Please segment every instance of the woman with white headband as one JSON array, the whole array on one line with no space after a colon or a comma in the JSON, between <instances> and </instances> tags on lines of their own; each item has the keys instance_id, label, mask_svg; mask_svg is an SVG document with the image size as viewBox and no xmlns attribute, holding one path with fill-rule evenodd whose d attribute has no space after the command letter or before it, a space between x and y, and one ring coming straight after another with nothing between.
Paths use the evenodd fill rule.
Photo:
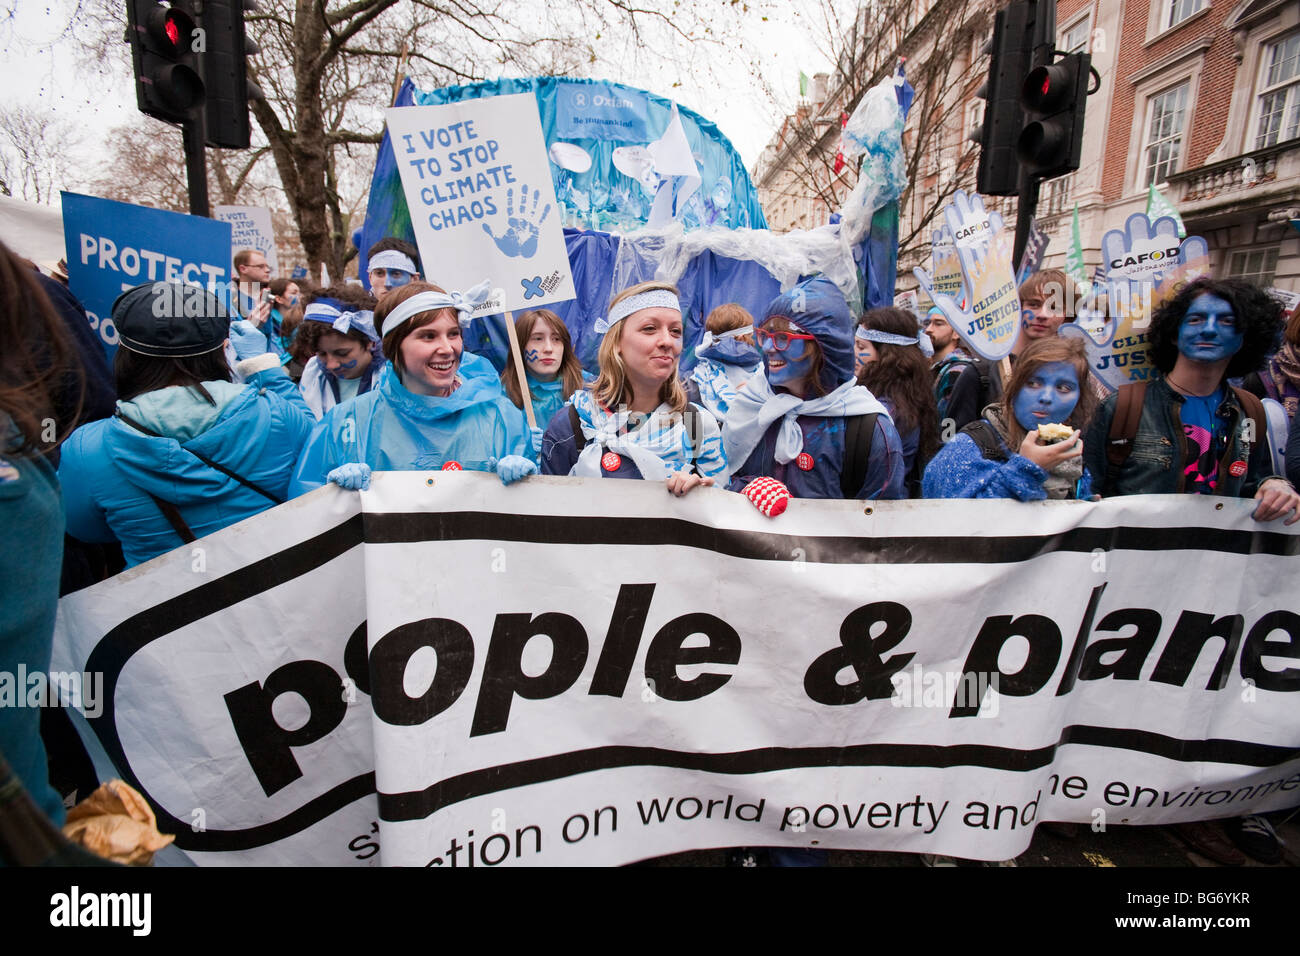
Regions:
<instances>
[{"instance_id":1,"label":"woman with white headband","mask_svg":"<svg viewBox=\"0 0 1300 956\"><path fill-rule=\"evenodd\" d=\"M726 303L713 309L706 320L706 331L696 350L697 362L686 384L689 399L707 409L720 424L725 420L727 410L737 391L750 377L763 371L762 353L755 347L753 336L753 317L744 307L736 303Z\"/></svg>"},{"instance_id":2,"label":"woman with white headband","mask_svg":"<svg viewBox=\"0 0 1300 956\"><path fill-rule=\"evenodd\" d=\"M927 463L939 448L938 416L929 364L919 349L915 318L909 310L888 306L870 310L864 314L855 331L855 352L859 363L857 381L868 388L888 410L901 438L906 473L905 482L910 497L920 497L921 476Z\"/></svg>"},{"instance_id":3,"label":"woman with white headband","mask_svg":"<svg viewBox=\"0 0 1300 956\"><path fill-rule=\"evenodd\" d=\"M596 321L596 331L604 334L598 353L599 377L588 389L575 393L570 405L554 416L541 443L542 474L645 479L665 482L669 492L681 496L700 484L707 486L726 471L718 427L710 415L689 402L677 373L683 338L682 312L676 288L665 282L644 282L623 291L612 299L607 319Z\"/></svg>"},{"instance_id":4,"label":"woman with white headband","mask_svg":"<svg viewBox=\"0 0 1300 956\"><path fill-rule=\"evenodd\" d=\"M418 249L410 242L392 237L385 237L371 246L367 254L367 275L372 293L376 299L382 299L386 293L402 287L421 278Z\"/></svg>"},{"instance_id":5,"label":"woman with white headband","mask_svg":"<svg viewBox=\"0 0 1300 956\"><path fill-rule=\"evenodd\" d=\"M299 334L304 336L306 349L313 354L305 366L299 386L304 399L317 420L337 404L370 391L377 383L384 364L379 335L374 326L373 310L376 304L374 297L355 284L340 284L319 292L309 294Z\"/></svg>"},{"instance_id":6,"label":"woman with white headband","mask_svg":"<svg viewBox=\"0 0 1300 956\"><path fill-rule=\"evenodd\" d=\"M383 354L391 364L376 388L330 410L315 429L294 474L293 494L302 494L328 481L353 490L368 488L372 470L462 470L495 471L507 485L538 469L526 456L533 444L522 414L504 395L494 369L486 360L464 353L460 327L488 291L486 282L467 293L447 292L429 283L413 282L386 295L375 310L374 321L380 331Z\"/></svg>"}]
</instances>

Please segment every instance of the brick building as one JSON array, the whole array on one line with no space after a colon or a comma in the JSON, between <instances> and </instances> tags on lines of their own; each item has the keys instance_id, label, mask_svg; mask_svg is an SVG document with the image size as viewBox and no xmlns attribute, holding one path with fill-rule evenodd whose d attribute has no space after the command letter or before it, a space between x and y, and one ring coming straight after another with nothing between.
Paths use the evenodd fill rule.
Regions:
<instances>
[{"instance_id":1,"label":"brick building","mask_svg":"<svg viewBox=\"0 0 1300 956\"><path fill-rule=\"evenodd\" d=\"M1288 221L1300 218L1300 3L1290 0L1061 0L1057 4L1058 47L1064 51L1089 50L1101 79L1100 88L1088 100L1083 157L1077 173L1042 184L1037 220L1051 238L1047 264L1063 264L1074 203L1078 203L1088 268L1099 262L1100 237L1107 229L1122 228L1128 215L1145 210L1148 186L1154 182L1180 211L1190 232L1206 237L1215 274L1240 276L1300 293L1300 234ZM919 164L901 211L901 233L906 237L916 220L932 211L937 194L954 183L973 190L974 169L960 135L979 123L980 103L968 78L988 69L979 51L991 23L988 5L975 4L944 18L945 28L967 38L968 77L948 84L944 96L961 104ZM899 290L915 287L910 268L925 256L920 244L914 242L910 255L899 255ZM763 196L765 183L782 181L778 153L754 172ZM926 44L923 15L898 47L903 55ZM827 103L808 106L811 113L839 113L830 95ZM784 215L768 216L775 230L794 226ZM989 201L1013 218L1014 200ZM812 147L833 150L835 139L824 137ZM799 208L786 182L785 207ZM907 130L922 120L913 111ZM918 0L922 9L929 10L933 0ZM822 215L814 206L806 218Z\"/></svg>"}]
</instances>

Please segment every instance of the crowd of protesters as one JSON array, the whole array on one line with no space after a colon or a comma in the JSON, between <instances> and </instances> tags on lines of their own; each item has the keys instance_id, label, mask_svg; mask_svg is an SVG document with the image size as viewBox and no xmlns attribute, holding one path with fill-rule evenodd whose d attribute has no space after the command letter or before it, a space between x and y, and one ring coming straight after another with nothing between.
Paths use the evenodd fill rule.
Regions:
<instances>
[{"instance_id":1,"label":"crowd of protesters","mask_svg":"<svg viewBox=\"0 0 1300 956\"><path fill-rule=\"evenodd\" d=\"M330 482L348 490L367 489L373 471L458 469L494 472L507 486L537 473L657 481L678 497L706 485L745 495L763 515L778 517L791 498L943 498L1082 499L1152 493L1203 494L1255 499L1255 521L1299 521L1300 319L1252 284L1198 278L1156 309L1147 335L1155 379L1104 396L1079 339L1060 337L1069 280L1057 270L1039 271L1020 286L1023 326L1009 357L993 363L969 353L938 308L923 319L894 306L869 310L856 323L841 291L823 276L806 277L754 316L733 302L711 312L689 376L681 374L687 328L676 288L650 281L617 291L601 320L597 368L583 369L563 320L547 309L528 311L515 320L525 375L491 349L466 344L503 341L468 318L487 290L445 288L425 278L415 247L387 238L369 250L368 286L343 282L327 288L272 277L264 256L248 249L234 257L237 287L226 301L143 284L120 295L112 310L120 341L111 372L81 308L67 290L0 246L0 319L6 335L0 413L7 434L0 458L0 535L28 557L3 577L6 620L0 630L6 668L48 669L56 598ZM38 727L36 711L0 708L0 751L41 810L57 825L65 812L41 740L58 741L59 728ZM1277 839L1266 819L1180 825L1178 831L1196 850L1222 863L1278 859ZM1291 426L1284 460L1270 452L1263 397L1279 401ZM785 862L819 862L817 852Z\"/></svg>"}]
</instances>

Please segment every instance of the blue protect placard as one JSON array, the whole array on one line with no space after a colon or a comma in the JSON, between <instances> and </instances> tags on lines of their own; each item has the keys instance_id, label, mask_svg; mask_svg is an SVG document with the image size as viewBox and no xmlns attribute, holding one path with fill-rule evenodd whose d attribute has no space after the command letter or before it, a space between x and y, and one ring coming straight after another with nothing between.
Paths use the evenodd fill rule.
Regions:
<instances>
[{"instance_id":1,"label":"blue protect placard","mask_svg":"<svg viewBox=\"0 0 1300 956\"><path fill-rule=\"evenodd\" d=\"M82 303L111 364L119 339L110 317L113 303L122 292L142 283L171 281L204 286L227 302L230 273L231 228L229 223L63 191L62 204L69 287Z\"/></svg>"},{"instance_id":2,"label":"blue protect placard","mask_svg":"<svg viewBox=\"0 0 1300 956\"><path fill-rule=\"evenodd\" d=\"M556 137L564 138L609 140L645 143L651 139L647 129L648 104L644 93L606 83L574 83L561 81L556 84Z\"/></svg>"}]
</instances>

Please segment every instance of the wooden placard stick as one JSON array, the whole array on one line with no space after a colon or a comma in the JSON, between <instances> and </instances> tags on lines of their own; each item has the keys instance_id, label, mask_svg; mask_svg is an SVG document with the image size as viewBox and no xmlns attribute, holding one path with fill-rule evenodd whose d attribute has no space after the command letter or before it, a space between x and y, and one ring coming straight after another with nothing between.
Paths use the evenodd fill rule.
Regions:
<instances>
[{"instance_id":1,"label":"wooden placard stick","mask_svg":"<svg viewBox=\"0 0 1300 956\"><path fill-rule=\"evenodd\" d=\"M516 318L514 312L509 312L506 318L506 325L510 346L510 350L519 384L523 405L527 420L530 429L538 427L537 425L526 375L526 370L516 329Z\"/></svg>"}]
</instances>

